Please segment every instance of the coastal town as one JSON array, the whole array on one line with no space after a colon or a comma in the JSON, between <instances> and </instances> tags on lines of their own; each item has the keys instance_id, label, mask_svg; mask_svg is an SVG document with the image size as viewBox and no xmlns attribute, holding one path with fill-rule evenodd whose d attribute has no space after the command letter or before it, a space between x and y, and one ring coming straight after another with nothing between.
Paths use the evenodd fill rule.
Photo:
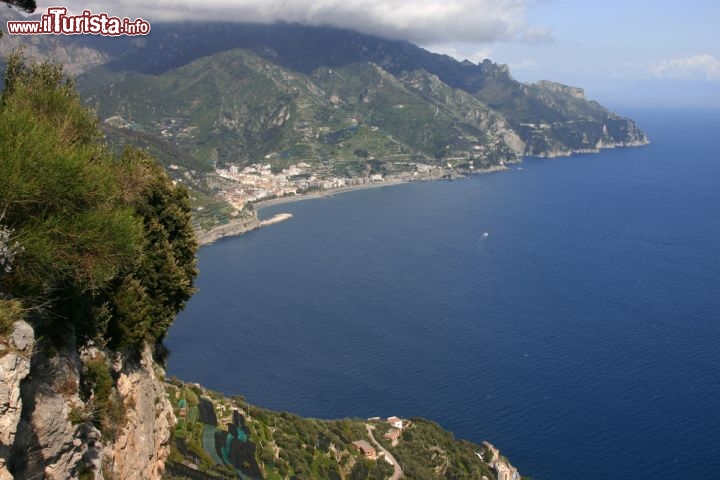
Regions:
<instances>
[{"instance_id":1,"label":"coastal town","mask_svg":"<svg viewBox=\"0 0 720 480\"><path fill-rule=\"evenodd\" d=\"M242 210L249 204L273 198L278 198L304 194L315 191L324 191L348 187L376 184L386 181L408 181L421 174L433 174L437 177L447 174L446 169L427 165L418 165L414 171L405 171L387 178L377 172L366 176L353 178L334 176L323 176L315 172L309 164L301 162L290 166L277 173L273 172L270 164L255 164L241 169L236 166L216 169L216 173L221 177L233 182L232 186L222 194L224 199L238 210Z\"/></svg>"},{"instance_id":2,"label":"coastal town","mask_svg":"<svg viewBox=\"0 0 720 480\"><path fill-rule=\"evenodd\" d=\"M282 198L318 192L358 188L383 184L393 184L405 182L457 178L466 173L475 173L474 160L467 160L460 166L456 166L451 163L440 165L406 162L401 162L385 164L386 174L370 172L364 175L342 176L320 173L309 164L302 162L291 165L275 173L270 164L253 164L243 168L233 165L226 168L216 168L215 173L220 177L229 181L222 194L225 201L240 211L252 204L270 199ZM492 170L505 169L502 164Z\"/></svg>"},{"instance_id":3,"label":"coastal town","mask_svg":"<svg viewBox=\"0 0 720 480\"><path fill-rule=\"evenodd\" d=\"M290 165L279 171L274 171L270 164L254 164L244 167L231 165L226 168L216 168L214 185L218 196L233 210L227 217L209 227L195 227L197 238L201 245L210 244L222 238L241 235L259 228L291 219L293 214L281 213L264 220L258 218L258 208L309 198L329 197L334 194L358 189L375 188L412 182L459 179L467 175L494 172L508 169L507 162L491 166L482 163L476 166L473 159L463 159L463 163L455 164L450 162L440 165L406 162L387 162L382 165L383 174L367 170L361 175L341 176L303 162ZM199 213L206 207L198 206L195 213ZM171 165L169 170L174 171L177 166ZM184 182L185 178L180 177L177 181Z\"/></svg>"}]
</instances>

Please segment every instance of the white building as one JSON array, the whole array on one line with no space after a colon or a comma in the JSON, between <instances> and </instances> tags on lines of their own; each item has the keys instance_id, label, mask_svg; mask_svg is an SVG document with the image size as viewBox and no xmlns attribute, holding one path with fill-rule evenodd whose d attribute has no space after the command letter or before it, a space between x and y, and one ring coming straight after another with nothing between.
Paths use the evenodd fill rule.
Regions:
<instances>
[{"instance_id":1,"label":"white building","mask_svg":"<svg viewBox=\"0 0 720 480\"><path fill-rule=\"evenodd\" d=\"M395 416L393 416L386 419L387 423L392 427L401 430L404 428L403 420Z\"/></svg>"}]
</instances>

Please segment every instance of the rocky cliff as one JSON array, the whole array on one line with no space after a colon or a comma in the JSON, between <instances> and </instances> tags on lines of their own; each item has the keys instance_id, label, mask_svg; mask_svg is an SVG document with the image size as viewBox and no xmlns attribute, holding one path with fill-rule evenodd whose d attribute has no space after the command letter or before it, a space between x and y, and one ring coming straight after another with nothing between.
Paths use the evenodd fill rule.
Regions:
<instances>
[{"instance_id":1,"label":"rocky cliff","mask_svg":"<svg viewBox=\"0 0 720 480\"><path fill-rule=\"evenodd\" d=\"M252 216L230 221L228 223L214 227L212 229L205 231L200 230L196 231L196 237L199 245L204 245L210 244L220 239L227 237L240 235L257 229L261 227L261 223L254 214Z\"/></svg>"},{"instance_id":2,"label":"rocky cliff","mask_svg":"<svg viewBox=\"0 0 720 480\"><path fill-rule=\"evenodd\" d=\"M0 339L0 479L4 480L13 478L7 468L11 452L11 448L14 443L22 410L22 400L20 394L20 385L30 372L30 359L34 344L34 338L32 328L26 323L21 321L15 323L14 327L7 337Z\"/></svg>"},{"instance_id":3,"label":"rocky cliff","mask_svg":"<svg viewBox=\"0 0 720 480\"><path fill-rule=\"evenodd\" d=\"M117 383L117 390L126 407L125 422L114 441L105 448L106 457L111 460L114 477L123 479L140 478L145 479L160 478L164 470L165 462L170 452L171 430L175 422L172 406L166 397L162 380L163 372L154 361L148 347L142 353L139 360L129 361L120 356L117 369L120 373Z\"/></svg>"},{"instance_id":4,"label":"rocky cliff","mask_svg":"<svg viewBox=\"0 0 720 480\"><path fill-rule=\"evenodd\" d=\"M96 348L87 348L78 352L71 348L57 349L40 341L36 343L32 328L20 320L1 343L0 376L0 479L28 479L32 478L63 479L78 478L149 479L161 477L169 450L170 432L175 419L160 379L162 372L154 362L149 347L139 354L116 353L111 362L106 353ZM87 367L93 361L107 364L114 379L112 390L116 400L116 424L101 431L97 428L98 402L94 390L87 396L83 391Z\"/></svg>"}]
</instances>

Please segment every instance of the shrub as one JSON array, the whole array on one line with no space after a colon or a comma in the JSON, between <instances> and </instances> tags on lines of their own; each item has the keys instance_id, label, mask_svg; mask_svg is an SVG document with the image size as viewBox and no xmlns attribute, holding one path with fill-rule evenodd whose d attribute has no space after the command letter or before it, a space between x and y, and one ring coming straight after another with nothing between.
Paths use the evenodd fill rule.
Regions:
<instances>
[{"instance_id":1,"label":"shrub","mask_svg":"<svg viewBox=\"0 0 720 480\"><path fill-rule=\"evenodd\" d=\"M73 406L68 413L68 420L74 425L80 424L84 421L82 409L76 406Z\"/></svg>"},{"instance_id":2,"label":"shrub","mask_svg":"<svg viewBox=\"0 0 720 480\"><path fill-rule=\"evenodd\" d=\"M0 209L2 216L0 232L0 292L5 290L31 307L44 305L45 314L34 316L35 327L56 340L72 332L79 339L108 340L113 347L138 347L145 341L162 339L174 318L194 291L193 282L197 273L195 258L197 246L190 221L190 208L187 190L174 186L157 162L142 151L128 148L117 160L102 143L96 117L81 101L72 81L64 75L60 66L52 63L27 64L19 54L8 57L4 91L0 97Z\"/></svg>"},{"instance_id":3,"label":"shrub","mask_svg":"<svg viewBox=\"0 0 720 480\"><path fill-rule=\"evenodd\" d=\"M113 389L114 383L108 367L104 359L98 358L86 361L83 368L80 387L80 394L86 404L88 411L88 416L101 431L104 438L112 438L117 430L122 424L125 417L122 403Z\"/></svg>"},{"instance_id":4,"label":"shrub","mask_svg":"<svg viewBox=\"0 0 720 480\"><path fill-rule=\"evenodd\" d=\"M94 295L112 279L124 265L136 258L142 233L141 225L129 205L123 205L114 160L100 144L96 118L82 103L71 82L64 77L60 66L48 63L26 65L18 54L8 58L4 90L0 99L0 209L3 213L3 227L12 231L14 240L23 248L15 254L11 271L0 277L1 287L30 304L51 304L47 323L59 330L86 314Z\"/></svg>"},{"instance_id":5,"label":"shrub","mask_svg":"<svg viewBox=\"0 0 720 480\"><path fill-rule=\"evenodd\" d=\"M9 333L15 321L22 319L24 315L20 302L17 301L0 299L0 335L5 335Z\"/></svg>"}]
</instances>

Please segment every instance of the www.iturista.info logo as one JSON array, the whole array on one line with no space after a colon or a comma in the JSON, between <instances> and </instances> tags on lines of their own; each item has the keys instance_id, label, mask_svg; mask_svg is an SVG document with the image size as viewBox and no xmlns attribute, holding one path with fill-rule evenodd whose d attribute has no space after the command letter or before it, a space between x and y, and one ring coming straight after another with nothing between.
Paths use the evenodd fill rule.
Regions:
<instances>
[{"instance_id":1,"label":"www.iturista.info logo","mask_svg":"<svg viewBox=\"0 0 720 480\"><path fill-rule=\"evenodd\" d=\"M40 21L7 21L7 30L10 35L32 35L63 34L67 35L82 34L88 34L112 36L127 35L147 35L150 31L150 23L140 18L133 20L111 16L105 13L94 14L89 10L85 10L79 15L68 15L67 7L49 7L46 14L42 14Z\"/></svg>"}]
</instances>

